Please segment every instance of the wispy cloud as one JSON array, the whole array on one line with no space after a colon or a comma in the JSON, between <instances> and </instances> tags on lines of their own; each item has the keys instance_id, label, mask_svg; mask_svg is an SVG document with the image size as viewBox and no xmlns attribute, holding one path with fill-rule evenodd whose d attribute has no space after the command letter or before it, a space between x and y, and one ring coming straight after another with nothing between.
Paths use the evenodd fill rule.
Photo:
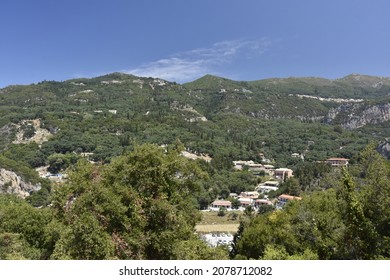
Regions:
<instances>
[{"instance_id":1,"label":"wispy cloud","mask_svg":"<svg viewBox=\"0 0 390 280\"><path fill-rule=\"evenodd\" d=\"M144 64L136 68L124 71L126 73L133 74L138 76L157 77L171 81L184 82L198 78L203 75L208 74L219 74L218 68L225 65L233 63L236 59L249 59L263 54L269 47L271 43L266 39L260 39L258 40L238 40L218 42L207 48L200 48L174 54L166 58Z\"/></svg>"}]
</instances>

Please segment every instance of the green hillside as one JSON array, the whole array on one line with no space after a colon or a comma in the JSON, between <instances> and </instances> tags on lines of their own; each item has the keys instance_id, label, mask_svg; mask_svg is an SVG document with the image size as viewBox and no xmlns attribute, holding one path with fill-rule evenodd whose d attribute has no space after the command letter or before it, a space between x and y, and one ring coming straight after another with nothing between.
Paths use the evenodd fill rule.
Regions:
<instances>
[{"instance_id":1,"label":"green hillside","mask_svg":"<svg viewBox=\"0 0 390 280\"><path fill-rule=\"evenodd\" d=\"M281 164L289 164L289 155L294 152L306 152L308 140L315 143L309 147L308 158L322 160L330 155L350 157L371 140L380 141L389 136L387 107L390 102L388 92L389 79L354 75L337 80L329 80L317 78L301 78L273 79L249 82L235 81L208 75L193 82L181 85L153 78L142 78L119 73L115 73L91 79L76 79L62 82L48 81L26 86L12 86L1 89L0 100L0 120L1 148L4 152L15 147L11 144L17 131L29 129L22 121L39 119L41 128L49 131L53 136L41 145L39 153L44 163L52 153L64 154L75 152L92 153L95 161L109 161L111 157L119 154L134 143L170 144L179 138L185 147L196 152L233 158L255 158L260 151ZM329 96L346 99L342 101L328 98ZM310 98L305 95L311 95L325 100ZM379 113L372 118L374 108ZM382 86L372 87L382 81Z\"/></svg>"},{"instance_id":2,"label":"green hillside","mask_svg":"<svg viewBox=\"0 0 390 280\"><path fill-rule=\"evenodd\" d=\"M210 248L193 234L196 225L201 219L201 210L206 208L216 199L228 199L237 204L228 194L253 190L260 183L270 179L266 172L255 173L245 168L239 171L233 169L233 160L250 160L292 169L295 177L282 181L279 190L270 193L269 198L275 201L280 194L308 197L303 204L294 204L283 213L272 212L273 208L261 208L256 214L248 208L240 218L239 234L243 234L243 240L235 238L229 258L329 259L346 258L376 259L389 257L388 226L388 162L374 150L379 144L383 155L390 155L385 141L390 135L390 84L387 78L352 75L341 79L303 78L271 79L256 81L236 81L209 75L183 85L154 78L144 78L118 73L103 76L63 81L44 81L37 84L10 86L0 90L0 169L15 172L21 179L41 186L41 190L32 192L25 201L8 194L0 194L0 259L228 259L229 255L226 247ZM331 157L344 157L350 159L350 176L321 162ZM4 177L0 182L0 192L14 193L10 187L20 185L15 178ZM368 234L356 232L350 221L356 219L362 222ZM185 149L196 156L211 159L193 161L180 155ZM69 176L59 180L42 178L48 173ZM281 219L290 226L285 231L275 219ZM311 216L320 221L315 231L311 225ZM274 231L281 239L263 239ZM371 246L375 242L382 245L380 251ZM376 201L377 187L383 191ZM343 242L348 237L352 243Z\"/></svg>"}]
</instances>

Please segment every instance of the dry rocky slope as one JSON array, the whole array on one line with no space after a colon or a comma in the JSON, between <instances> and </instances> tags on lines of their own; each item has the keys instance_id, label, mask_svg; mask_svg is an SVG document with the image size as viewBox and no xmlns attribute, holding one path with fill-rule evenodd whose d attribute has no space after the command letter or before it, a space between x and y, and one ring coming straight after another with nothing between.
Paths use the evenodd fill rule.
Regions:
<instances>
[{"instance_id":1,"label":"dry rocky slope","mask_svg":"<svg viewBox=\"0 0 390 280\"><path fill-rule=\"evenodd\" d=\"M37 191L41 188L40 184L33 184L25 182L21 177L14 172L1 168L0 169L0 193L16 194L18 196L22 198L29 196L31 192L36 191Z\"/></svg>"}]
</instances>

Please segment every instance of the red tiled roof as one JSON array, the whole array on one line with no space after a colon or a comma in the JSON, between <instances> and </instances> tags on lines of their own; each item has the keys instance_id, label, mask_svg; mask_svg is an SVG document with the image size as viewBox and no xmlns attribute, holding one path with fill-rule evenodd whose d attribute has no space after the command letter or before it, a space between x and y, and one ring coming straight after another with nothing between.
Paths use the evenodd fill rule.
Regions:
<instances>
[{"instance_id":1,"label":"red tiled roof","mask_svg":"<svg viewBox=\"0 0 390 280\"><path fill-rule=\"evenodd\" d=\"M216 200L218 201L214 201L212 204L212 205L217 206L231 206L231 202L230 201L220 200Z\"/></svg>"},{"instance_id":2,"label":"red tiled roof","mask_svg":"<svg viewBox=\"0 0 390 280\"><path fill-rule=\"evenodd\" d=\"M257 198L256 203L267 204L272 204L272 202L268 200L264 199L258 199Z\"/></svg>"},{"instance_id":3,"label":"red tiled roof","mask_svg":"<svg viewBox=\"0 0 390 280\"><path fill-rule=\"evenodd\" d=\"M301 197L286 195L287 194L283 194L279 196L279 199L293 200L295 199L299 200L303 199Z\"/></svg>"}]
</instances>

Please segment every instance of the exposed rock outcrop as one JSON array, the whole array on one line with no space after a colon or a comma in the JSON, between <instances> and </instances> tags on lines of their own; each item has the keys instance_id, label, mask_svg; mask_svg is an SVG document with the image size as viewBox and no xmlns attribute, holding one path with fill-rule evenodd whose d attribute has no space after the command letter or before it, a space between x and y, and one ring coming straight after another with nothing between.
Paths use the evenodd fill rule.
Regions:
<instances>
[{"instance_id":1,"label":"exposed rock outcrop","mask_svg":"<svg viewBox=\"0 0 390 280\"><path fill-rule=\"evenodd\" d=\"M343 123L343 127L349 129L355 129L364 126L368 124L375 124L383 122L390 120L390 103L385 104L370 106L364 109L361 113L355 114L352 111L352 115L349 115L346 122Z\"/></svg>"},{"instance_id":2,"label":"exposed rock outcrop","mask_svg":"<svg viewBox=\"0 0 390 280\"><path fill-rule=\"evenodd\" d=\"M336 122L341 124L345 129L354 129L362 127L369 124L375 124L385 122L390 120L390 103L385 103L387 104L373 105L369 106L361 104L343 104L335 108L330 109L327 115L324 120L327 123L332 123Z\"/></svg>"},{"instance_id":3,"label":"exposed rock outcrop","mask_svg":"<svg viewBox=\"0 0 390 280\"><path fill-rule=\"evenodd\" d=\"M30 195L32 191L37 191L41 188L41 184L35 184L27 183L18 175L15 172L0 168L0 193L16 194L18 196L22 198L24 198Z\"/></svg>"},{"instance_id":4,"label":"exposed rock outcrop","mask_svg":"<svg viewBox=\"0 0 390 280\"><path fill-rule=\"evenodd\" d=\"M390 139L387 139L377 147L377 151L384 156L389 159L390 159Z\"/></svg>"},{"instance_id":5,"label":"exposed rock outcrop","mask_svg":"<svg viewBox=\"0 0 390 280\"><path fill-rule=\"evenodd\" d=\"M12 142L15 144L24 144L34 142L40 145L44 142L48 141L48 140L52 135L48 130L41 128L41 120L39 119L35 119L33 120L24 120L20 122L21 123L16 126L18 127L18 131L15 138L17 138ZM24 133L23 129L20 128L23 126L27 126L25 125L29 125L33 126L35 131L33 136L27 139L24 139Z\"/></svg>"}]
</instances>

